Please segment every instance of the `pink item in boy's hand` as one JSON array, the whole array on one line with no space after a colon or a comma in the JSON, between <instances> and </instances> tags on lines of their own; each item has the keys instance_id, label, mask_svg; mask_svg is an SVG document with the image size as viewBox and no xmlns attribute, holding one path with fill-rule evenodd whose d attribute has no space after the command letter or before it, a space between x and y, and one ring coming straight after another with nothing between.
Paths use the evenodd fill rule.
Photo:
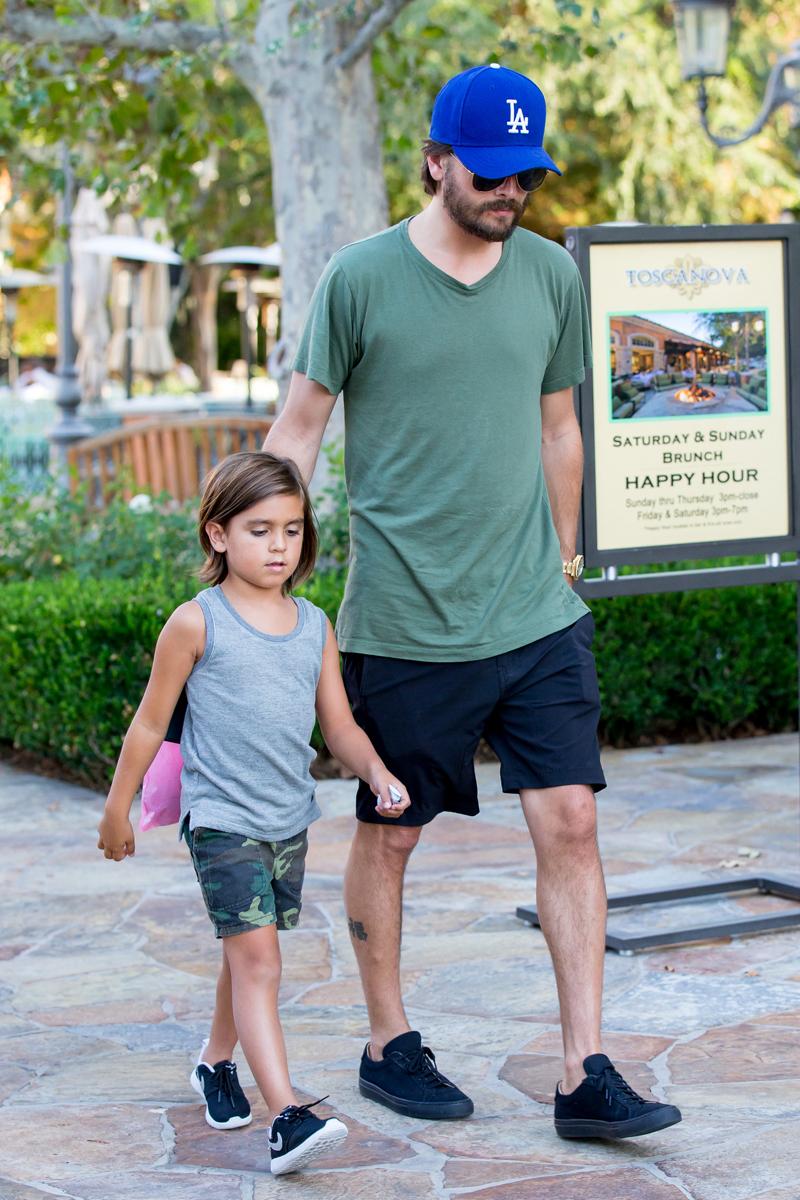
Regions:
<instances>
[{"instance_id":1,"label":"pink item in boy's hand","mask_svg":"<svg viewBox=\"0 0 800 1200\"><path fill-rule=\"evenodd\" d=\"M144 831L153 827L178 823L180 816L180 799L181 793L180 778L183 762L179 742L164 741L143 779L141 800L140 829Z\"/></svg>"}]
</instances>

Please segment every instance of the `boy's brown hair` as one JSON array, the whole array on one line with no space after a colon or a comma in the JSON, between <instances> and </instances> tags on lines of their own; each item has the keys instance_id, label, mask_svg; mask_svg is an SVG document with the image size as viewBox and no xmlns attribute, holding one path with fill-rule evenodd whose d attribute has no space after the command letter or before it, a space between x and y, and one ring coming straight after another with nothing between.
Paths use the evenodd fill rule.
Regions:
<instances>
[{"instance_id":1,"label":"boy's brown hair","mask_svg":"<svg viewBox=\"0 0 800 1200\"><path fill-rule=\"evenodd\" d=\"M304 520L302 549L297 567L284 586L284 592L288 593L308 578L313 570L318 550L318 536L312 504L300 471L292 460L279 458L265 451L249 451L232 454L220 462L206 479L198 519L200 544L207 558L198 574L201 580L212 585L221 583L228 574L226 554L214 549L206 530L207 523L214 522L225 527L232 518L258 502L275 495L296 495L302 498Z\"/></svg>"}]
</instances>

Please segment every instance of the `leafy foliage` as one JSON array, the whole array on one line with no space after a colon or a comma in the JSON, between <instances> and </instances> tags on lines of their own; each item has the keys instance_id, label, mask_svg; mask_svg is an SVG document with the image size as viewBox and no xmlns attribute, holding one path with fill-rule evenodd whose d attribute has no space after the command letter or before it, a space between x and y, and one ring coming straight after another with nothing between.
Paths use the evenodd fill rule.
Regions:
<instances>
[{"instance_id":1,"label":"leafy foliage","mask_svg":"<svg viewBox=\"0 0 800 1200\"><path fill-rule=\"evenodd\" d=\"M56 578L29 580L0 586L0 691L5 699L0 709L0 740L62 764L91 785L103 788L109 783L123 737L146 686L157 636L171 611L197 593L199 585L188 576L143 576L133 579L82 577L72 573ZM342 597L343 573L329 572L311 579L302 592L334 618Z\"/></svg>"},{"instance_id":2,"label":"leafy foliage","mask_svg":"<svg viewBox=\"0 0 800 1200\"><path fill-rule=\"evenodd\" d=\"M604 741L617 746L643 744L657 740L692 740L796 729L797 715L796 587L791 584L771 585L597 600L592 604L597 628L595 643L603 704L601 735Z\"/></svg>"},{"instance_id":3,"label":"leafy foliage","mask_svg":"<svg viewBox=\"0 0 800 1200\"><path fill-rule=\"evenodd\" d=\"M341 567L346 566L349 556L349 513L344 468L344 448L342 443L332 443L324 448L330 466L329 483L322 493L317 508L319 526L320 546L325 560Z\"/></svg>"},{"instance_id":4,"label":"leafy foliage","mask_svg":"<svg viewBox=\"0 0 800 1200\"><path fill-rule=\"evenodd\" d=\"M620 746L790 729L794 725L796 701L794 588L790 584L596 601L596 648L603 700L602 741ZM72 574L0 585L0 740L59 762L97 788L107 786L125 732L147 683L155 640L170 611L196 593L197 585L189 576L145 576L130 579L82 577ZM344 571L336 570L318 573L302 590L334 620L343 595Z\"/></svg>"},{"instance_id":5,"label":"leafy foliage","mask_svg":"<svg viewBox=\"0 0 800 1200\"><path fill-rule=\"evenodd\" d=\"M0 583L15 580L54 578L71 572L81 579L121 578L134 580L144 575L168 574L174 579L189 579L197 566L199 552L194 511L187 505L180 506L166 497L157 498L145 511L136 511L118 493L103 511L88 507L84 493L79 491L73 496L65 494L53 479L46 479L37 493L32 493L0 463Z\"/></svg>"},{"instance_id":6,"label":"leafy foliage","mask_svg":"<svg viewBox=\"0 0 800 1200\"><path fill-rule=\"evenodd\" d=\"M539 83L549 101L547 148L566 169L563 179L549 180L534 198L524 223L542 234L560 239L565 226L631 219L656 224L751 222L778 220L783 209L799 208L796 169L800 138L785 107L754 140L724 152L717 151L700 128L692 84L681 83L671 4L607 0L603 4L491 0L415 0L377 44L374 61L383 121L387 180L394 219L405 217L419 208L419 147L438 88L450 75L475 63L498 61L532 76ZM795 0L751 0L737 5L728 78L712 81L710 118L715 131L747 128L759 109L772 57L800 36Z\"/></svg>"},{"instance_id":7,"label":"leafy foliage","mask_svg":"<svg viewBox=\"0 0 800 1200\"><path fill-rule=\"evenodd\" d=\"M193 509L160 502L147 511L134 511L119 497L102 513L87 510L81 497L67 498L50 483L33 499L9 478L0 486L0 686L4 700L0 715L0 739L62 763L96 786L107 784L122 738L147 682L155 640L169 613L199 590L195 572L200 560ZM592 605L597 625L596 651L603 701L601 739L618 746L793 728L796 712L795 588L789 584L598 600ZM348 548L347 510L340 448L331 451L332 472L321 520L323 563L301 591L335 621L343 596Z\"/></svg>"},{"instance_id":8,"label":"leafy foliage","mask_svg":"<svg viewBox=\"0 0 800 1200\"><path fill-rule=\"evenodd\" d=\"M153 645L166 618L177 604L189 598L197 588L188 581L95 579L70 574L58 579L36 580L0 586L0 686L4 699L0 716L0 737L18 748L34 751L67 766L91 784L102 787L109 781L120 744L148 678Z\"/></svg>"},{"instance_id":9,"label":"leafy foliage","mask_svg":"<svg viewBox=\"0 0 800 1200\"><path fill-rule=\"evenodd\" d=\"M18 193L27 192L32 209L45 208L53 222L52 195L61 183L59 144L67 142L76 176L140 216L163 216L186 257L219 247L222 230L234 242L270 241L274 237L269 146L261 112L221 51L203 49L190 53L176 49L166 56L101 48L27 47L0 42L0 156L11 162ZM104 5L104 17L127 17L133 29L165 17L179 23L192 17L186 6L171 2L156 4L120 3ZM65 3L54 7L62 20L85 15L85 5Z\"/></svg>"},{"instance_id":10,"label":"leafy foliage","mask_svg":"<svg viewBox=\"0 0 800 1200\"><path fill-rule=\"evenodd\" d=\"M680 82L671 4L607 0L602 5L561 0L412 0L374 46L373 61L381 111L387 184L395 220L419 208L419 149L436 93L448 76L475 63L499 60L537 78L550 102L547 146L568 169L561 181L552 180L536 197L526 223L557 238L565 227L618 219L676 223L777 220L783 209L799 207L795 165L800 139L786 107L750 142L720 154L700 130L691 85ZM18 191L33 189L32 209L54 222L52 196L59 179L56 144L67 140L80 176L140 215L162 215L185 255L227 243L268 241L274 236L268 140L261 113L241 77L235 56L215 47L160 55L131 50L0 44L0 155L9 161ZM771 59L800 35L796 0L740 0L736 7L728 76L712 83L710 120L721 132L748 127L759 108ZM251 39L258 4L179 3L174 0L112 0L103 6L103 17L119 17L144 30L156 21L216 23L220 13L234 33ZM64 0L53 12L66 23L87 13L79 0ZM298 9L297 37L314 37L311 6Z\"/></svg>"}]
</instances>

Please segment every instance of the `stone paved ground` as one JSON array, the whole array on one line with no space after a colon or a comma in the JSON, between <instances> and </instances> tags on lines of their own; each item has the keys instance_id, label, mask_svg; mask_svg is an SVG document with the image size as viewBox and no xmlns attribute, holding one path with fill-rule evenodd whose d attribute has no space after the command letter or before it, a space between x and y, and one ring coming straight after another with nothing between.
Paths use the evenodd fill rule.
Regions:
<instances>
[{"instance_id":1,"label":"stone paved ground","mask_svg":"<svg viewBox=\"0 0 800 1200\"><path fill-rule=\"evenodd\" d=\"M405 986L411 1017L438 1053L440 1065L476 1097L476 1115L468 1122L426 1124L398 1117L359 1098L354 1075L366 1028L340 899L341 873L351 831L351 783L327 782L319 787L325 818L314 827L303 928L285 936L284 1016L296 1082L308 1097L327 1094L352 1131L345 1149L306 1174L275 1181L265 1171L263 1109L249 1129L217 1134L207 1127L186 1081L212 1005L216 950L185 852L170 829L141 834L136 859L117 866L101 860L92 840L102 798L74 787L0 767L0 816L3 832L0 901L0 1199L27 1200L56 1196L88 1200L264 1200L282 1193L296 1200L455 1200L797 1200L800 1195L800 933L784 933L607 959L606 1045L634 1084L682 1106L685 1121L662 1134L618 1144L561 1142L553 1132L550 1099L558 1071L557 1003L542 936L514 919L515 906L533 899L533 866L515 798L499 796L496 768L479 767L484 813L478 820L451 818L436 822L413 860L405 932ZM611 892L708 877L745 847L760 850L757 869L798 877L797 739L780 737L722 744L608 753L609 790L601 798L602 840ZM765 909L775 902L753 897L718 905L730 914ZM691 905L671 917L697 917Z\"/></svg>"}]
</instances>

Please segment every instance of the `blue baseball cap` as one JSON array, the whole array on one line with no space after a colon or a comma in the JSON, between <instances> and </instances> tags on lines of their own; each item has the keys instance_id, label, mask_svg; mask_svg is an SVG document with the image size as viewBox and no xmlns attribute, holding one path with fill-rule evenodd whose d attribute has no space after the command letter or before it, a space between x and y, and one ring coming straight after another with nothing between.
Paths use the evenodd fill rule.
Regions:
<instances>
[{"instance_id":1,"label":"blue baseball cap","mask_svg":"<svg viewBox=\"0 0 800 1200\"><path fill-rule=\"evenodd\" d=\"M459 159L470 171L491 179L505 178L519 171L534 167L543 167L558 174L562 173L542 147L546 116L546 100L539 87L524 75L495 63L469 69L450 79L439 92L434 104L429 137L433 140L450 145Z\"/></svg>"}]
</instances>

